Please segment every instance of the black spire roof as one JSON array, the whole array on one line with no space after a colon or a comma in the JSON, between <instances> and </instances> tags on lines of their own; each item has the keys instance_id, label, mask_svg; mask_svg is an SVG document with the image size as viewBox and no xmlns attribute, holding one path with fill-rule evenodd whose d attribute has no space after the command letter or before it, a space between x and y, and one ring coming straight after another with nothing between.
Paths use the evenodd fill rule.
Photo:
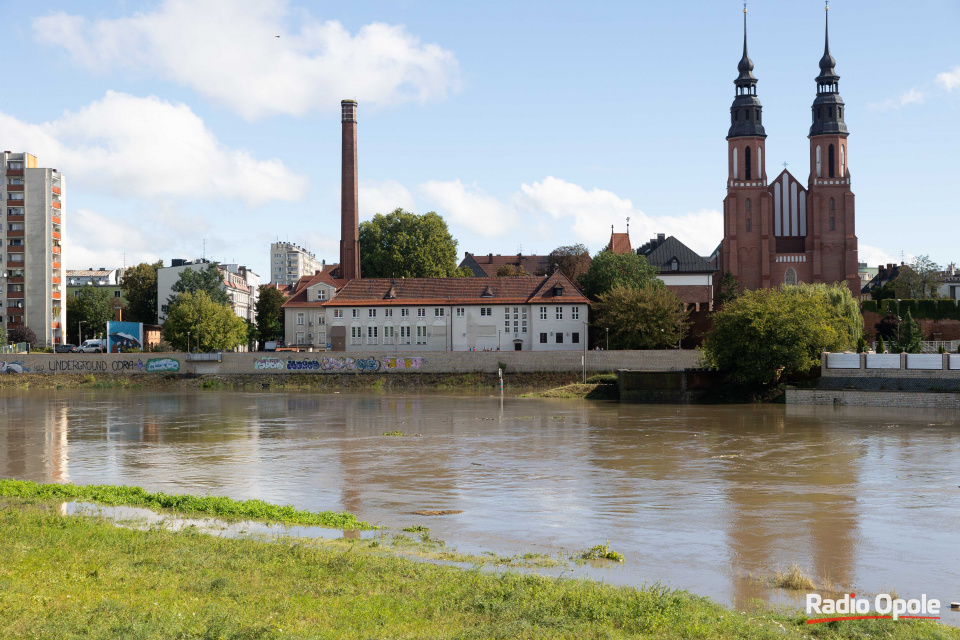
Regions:
<instances>
[{"instance_id":1,"label":"black spire roof","mask_svg":"<svg viewBox=\"0 0 960 640\"><path fill-rule=\"evenodd\" d=\"M762 106L756 95L757 78L753 75L754 65L748 54L747 37L747 11L745 2L744 7L744 39L743 54L738 66L739 75L734 82L736 86L736 96L731 109L731 124L727 138L742 137L766 137L762 122Z\"/></svg>"},{"instance_id":2,"label":"black spire roof","mask_svg":"<svg viewBox=\"0 0 960 640\"><path fill-rule=\"evenodd\" d=\"M825 9L826 20L824 53L819 63L820 73L816 79L818 90L817 96L812 107L812 124L809 135L840 134L846 135L848 131L843 118L844 103L839 94L839 82L840 76L835 72L836 61L830 52L829 39L829 0L828 0Z\"/></svg>"}]
</instances>

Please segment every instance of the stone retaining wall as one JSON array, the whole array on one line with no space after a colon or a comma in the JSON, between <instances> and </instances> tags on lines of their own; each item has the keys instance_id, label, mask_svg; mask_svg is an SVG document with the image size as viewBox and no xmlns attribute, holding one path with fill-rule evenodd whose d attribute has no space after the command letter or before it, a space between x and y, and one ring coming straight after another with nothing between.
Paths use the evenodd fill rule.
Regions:
<instances>
[{"instance_id":1,"label":"stone retaining wall","mask_svg":"<svg viewBox=\"0 0 960 640\"><path fill-rule=\"evenodd\" d=\"M155 354L23 354L0 356L0 374L91 374L95 375L165 373L211 375L220 374L260 374L271 375L295 373L319 374L352 372L361 373L496 373L501 362L509 373L566 372L581 371L583 352L576 351L556 352L400 352L358 353L224 353L221 362L191 362L184 353ZM672 371L698 367L701 352L693 350L666 350L660 351L586 351L586 369L588 373L628 369L644 371Z\"/></svg>"},{"instance_id":2,"label":"stone retaining wall","mask_svg":"<svg viewBox=\"0 0 960 640\"><path fill-rule=\"evenodd\" d=\"M818 405L919 408L960 409L960 394L952 393L889 391L867 391L816 389L812 390L802 389L786 389L786 404L791 405Z\"/></svg>"}]
</instances>

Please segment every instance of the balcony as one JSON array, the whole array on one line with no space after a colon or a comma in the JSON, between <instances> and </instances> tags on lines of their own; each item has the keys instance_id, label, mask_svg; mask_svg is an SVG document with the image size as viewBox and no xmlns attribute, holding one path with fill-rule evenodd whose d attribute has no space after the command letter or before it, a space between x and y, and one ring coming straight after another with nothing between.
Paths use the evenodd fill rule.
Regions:
<instances>
[{"instance_id":1,"label":"balcony","mask_svg":"<svg viewBox=\"0 0 960 640\"><path fill-rule=\"evenodd\" d=\"M9 193L8 196L8 205L13 206L24 206L24 201L21 194ZM19 195L20 196L19 200L14 198Z\"/></svg>"},{"instance_id":2,"label":"balcony","mask_svg":"<svg viewBox=\"0 0 960 640\"><path fill-rule=\"evenodd\" d=\"M61 247L59 246L56 246L52 247L52 252L55 254L60 254L61 252Z\"/></svg>"},{"instance_id":3,"label":"balcony","mask_svg":"<svg viewBox=\"0 0 960 640\"><path fill-rule=\"evenodd\" d=\"M8 238L24 238L24 230L8 230L6 234Z\"/></svg>"},{"instance_id":4,"label":"balcony","mask_svg":"<svg viewBox=\"0 0 960 640\"><path fill-rule=\"evenodd\" d=\"M52 233L52 237L55 239L61 239L61 235L60 232L54 231Z\"/></svg>"},{"instance_id":5,"label":"balcony","mask_svg":"<svg viewBox=\"0 0 960 640\"><path fill-rule=\"evenodd\" d=\"M17 299L22 300L24 297L24 291L8 291L5 296L9 299Z\"/></svg>"},{"instance_id":6,"label":"balcony","mask_svg":"<svg viewBox=\"0 0 960 640\"><path fill-rule=\"evenodd\" d=\"M23 169L7 169L6 175L10 177L21 177L25 174Z\"/></svg>"},{"instance_id":7,"label":"balcony","mask_svg":"<svg viewBox=\"0 0 960 640\"><path fill-rule=\"evenodd\" d=\"M7 191L12 194L14 192L23 192L24 190L24 185L20 184L21 185L8 185L7 187Z\"/></svg>"},{"instance_id":8,"label":"balcony","mask_svg":"<svg viewBox=\"0 0 960 640\"><path fill-rule=\"evenodd\" d=\"M7 219L8 217L8 221L13 222L24 221L25 217L23 214L18 215L14 214L8 214Z\"/></svg>"},{"instance_id":9,"label":"balcony","mask_svg":"<svg viewBox=\"0 0 960 640\"><path fill-rule=\"evenodd\" d=\"M7 267L11 269L16 268L24 268L24 262L22 261L11 261L7 263Z\"/></svg>"},{"instance_id":10,"label":"balcony","mask_svg":"<svg viewBox=\"0 0 960 640\"><path fill-rule=\"evenodd\" d=\"M52 204L53 208L59 210L61 209L61 203L56 201L55 200Z\"/></svg>"},{"instance_id":11,"label":"balcony","mask_svg":"<svg viewBox=\"0 0 960 640\"><path fill-rule=\"evenodd\" d=\"M52 292L52 299L56 300L60 300L61 298L61 292L57 291L53 291L55 292Z\"/></svg>"},{"instance_id":12,"label":"balcony","mask_svg":"<svg viewBox=\"0 0 960 640\"><path fill-rule=\"evenodd\" d=\"M13 284L20 284L24 283L24 276L20 275L21 276L10 276L7 280L8 283Z\"/></svg>"},{"instance_id":13,"label":"balcony","mask_svg":"<svg viewBox=\"0 0 960 640\"><path fill-rule=\"evenodd\" d=\"M60 322L53 322L51 326L52 326L53 329L60 329L61 327L61 326Z\"/></svg>"},{"instance_id":14,"label":"balcony","mask_svg":"<svg viewBox=\"0 0 960 640\"><path fill-rule=\"evenodd\" d=\"M52 283L55 284L61 284L61 278L59 277L54 276L52 279Z\"/></svg>"},{"instance_id":15,"label":"balcony","mask_svg":"<svg viewBox=\"0 0 960 640\"><path fill-rule=\"evenodd\" d=\"M61 195L61 190L59 187L55 186L53 186L52 189L52 193L57 195Z\"/></svg>"},{"instance_id":16,"label":"balcony","mask_svg":"<svg viewBox=\"0 0 960 640\"><path fill-rule=\"evenodd\" d=\"M52 268L55 269L60 269L61 267L61 263L57 262L53 262L52 264ZM14 267L13 263L9 263L11 264L8 266ZM23 267L23 263L20 263L19 266Z\"/></svg>"},{"instance_id":17,"label":"balcony","mask_svg":"<svg viewBox=\"0 0 960 640\"><path fill-rule=\"evenodd\" d=\"M52 218L53 223L57 224L61 224L61 219L59 215L54 215ZM23 216L19 216L18 219L23 220Z\"/></svg>"}]
</instances>

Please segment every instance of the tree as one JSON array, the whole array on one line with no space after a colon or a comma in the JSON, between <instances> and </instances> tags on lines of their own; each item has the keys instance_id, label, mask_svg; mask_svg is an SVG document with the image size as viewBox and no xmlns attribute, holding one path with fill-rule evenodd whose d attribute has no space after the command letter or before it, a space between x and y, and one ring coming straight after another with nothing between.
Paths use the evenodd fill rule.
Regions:
<instances>
[{"instance_id":1,"label":"tree","mask_svg":"<svg viewBox=\"0 0 960 640\"><path fill-rule=\"evenodd\" d=\"M185 292L178 295L175 301L171 303L166 320L163 325L163 337L178 350L186 350L188 345L195 351L206 352L230 350L247 342L247 322L236 315L229 304L215 303L206 292L202 290L195 293Z\"/></svg>"},{"instance_id":2,"label":"tree","mask_svg":"<svg viewBox=\"0 0 960 640\"><path fill-rule=\"evenodd\" d=\"M938 289L944 283L941 274L941 266L929 259L929 256L923 255L916 258L908 265L901 265L898 277L894 281L894 287L897 298L906 299L915 299L934 298L938 297Z\"/></svg>"},{"instance_id":3,"label":"tree","mask_svg":"<svg viewBox=\"0 0 960 640\"><path fill-rule=\"evenodd\" d=\"M647 286L665 286L655 275L660 271L655 267L648 265L645 258L634 253L618 254L604 249L595 256L587 272L581 276L581 281L585 295L595 300L618 285L631 287L636 290L642 289Z\"/></svg>"},{"instance_id":4,"label":"tree","mask_svg":"<svg viewBox=\"0 0 960 640\"><path fill-rule=\"evenodd\" d=\"M262 285L259 290L259 297L255 307L256 326L258 334L258 340L264 341L277 339L283 337L284 330L282 305L287 298L276 288L268 285Z\"/></svg>"},{"instance_id":5,"label":"tree","mask_svg":"<svg viewBox=\"0 0 960 640\"><path fill-rule=\"evenodd\" d=\"M716 308L720 308L725 304L733 301L739 296L740 290L739 283L730 271L726 271L720 280L715 291L714 300L714 304Z\"/></svg>"},{"instance_id":6,"label":"tree","mask_svg":"<svg viewBox=\"0 0 960 640\"><path fill-rule=\"evenodd\" d=\"M207 268L195 271L189 267L182 271L176 283L171 287L172 293L167 302L162 308L165 315L169 315L169 311L178 296L184 293L190 293L205 292L210 300L216 304L230 305L231 301L223 286L223 276L218 267L217 263L210 263Z\"/></svg>"},{"instance_id":7,"label":"tree","mask_svg":"<svg viewBox=\"0 0 960 640\"><path fill-rule=\"evenodd\" d=\"M8 339L11 344L26 343L32 347L39 341L34 331L25 325L21 325L10 330L8 334Z\"/></svg>"},{"instance_id":8,"label":"tree","mask_svg":"<svg viewBox=\"0 0 960 640\"><path fill-rule=\"evenodd\" d=\"M90 285L84 285L76 295L67 299L67 317L70 321L65 325L68 341L78 345L82 343L79 333L72 333L76 331L85 331L88 338L92 337L96 334L106 335L106 324L115 318L110 296L106 290Z\"/></svg>"},{"instance_id":9,"label":"tree","mask_svg":"<svg viewBox=\"0 0 960 640\"><path fill-rule=\"evenodd\" d=\"M457 277L465 275L457 266L457 242L451 235L443 218L434 212L418 215L399 208L388 214L376 214L373 219L360 224L359 237L361 252L361 272L364 278L437 277ZM468 269L466 275L474 275Z\"/></svg>"},{"instance_id":10,"label":"tree","mask_svg":"<svg viewBox=\"0 0 960 640\"><path fill-rule=\"evenodd\" d=\"M504 264L497 269L496 276L499 277L515 277L530 276L522 266L520 266L509 264Z\"/></svg>"},{"instance_id":11,"label":"tree","mask_svg":"<svg viewBox=\"0 0 960 640\"><path fill-rule=\"evenodd\" d=\"M121 284L127 304L127 313L124 318L132 322L139 322L147 324L155 324L158 320L158 313L157 270L163 267L163 260L153 263L141 263L125 271Z\"/></svg>"},{"instance_id":12,"label":"tree","mask_svg":"<svg viewBox=\"0 0 960 640\"><path fill-rule=\"evenodd\" d=\"M822 350L837 351L852 350L862 334L862 319L851 318L851 309L858 305L846 285L839 283L832 285L814 285L784 286L775 290L763 289L745 292L713 315L713 326L704 343L705 360L711 365L730 371L737 381L750 385L766 385L778 382L784 373L804 373L819 365Z\"/></svg>"},{"instance_id":13,"label":"tree","mask_svg":"<svg viewBox=\"0 0 960 640\"><path fill-rule=\"evenodd\" d=\"M583 275L589 270L592 262L587 246L581 244L556 247L549 255L548 273L539 273L535 275L547 275L552 272L553 264L557 266L564 275L573 282L579 284Z\"/></svg>"},{"instance_id":14,"label":"tree","mask_svg":"<svg viewBox=\"0 0 960 640\"><path fill-rule=\"evenodd\" d=\"M888 281L879 287L874 287L870 292L871 298L875 301L880 302L887 299L893 299L897 298L896 288L893 283Z\"/></svg>"},{"instance_id":15,"label":"tree","mask_svg":"<svg viewBox=\"0 0 960 640\"><path fill-rule=\"evenodd\" d=\"M0 345L4 345L7 344L7 339L6 332L2 326L0 326Z\"/></svg>"},{"instance_id":16,"label":"tree","mask_svg":"<svg viewBox=\"0 0 960 640\"><path fill-rule=\"evenodd\" d=\"M913 319L911 312L908 308L900 325L900 337L898 345L902 352L911 353L920 353L922 349L923 334L919 323Z\"/></svg>"},{"instance_id":17,"label":"tree","mask_svg":"<svg viewBox=\"0 0 960 640\"><path fill-rule=\"evenodd\" d=\"M662 349L676 346L689 326L688 311L685 304L672 292L665 287L650 284L638 289L628 285L617 284L609 292L600 295L598 302L593 305L593 325L602 328L609 328L611 347L617 349Z\"/></svg>"},{"instance_id":18,"label":"tree","mask_svg":"<svg viewBox=\"0 0 960 640\"><path fill-rule=\"evenodd\" d=\"M883 336L879 334L876 345L876 354L882 354L886 352Z\"/></svg>"}]
</instances>

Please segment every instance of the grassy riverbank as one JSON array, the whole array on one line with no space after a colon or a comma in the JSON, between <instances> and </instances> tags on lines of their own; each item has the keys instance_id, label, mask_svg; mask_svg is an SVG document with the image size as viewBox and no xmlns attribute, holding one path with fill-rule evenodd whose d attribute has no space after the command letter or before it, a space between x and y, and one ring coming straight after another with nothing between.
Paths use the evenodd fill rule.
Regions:
<instances>
[{"instance_id":1,"label":"grassy riverbank","mask_svg":"<svg viewBox=\"0 0 960 640\"><path fill-rule=\"evenodd\" d=\"M839 638L887 638L893 640L960 639L959 631L927 623L874 621L808 626L799 615L765 613L750 615L729 610L690 594L659 587L640 589L618 588L594 582L509 574L499 575L420 563L383 554L373 541L260 541L211 537L188 530L176 533L161 529L144 531L122 528L95 518L61 515L36 508L0 508L0 637L105 638L696 638L708 639Z\"/></svg>"},{"instance_id":2,"label":"grassy riverbank","mask_svg":"<svg viewBox=\"0 0 960 640\"><path fill-rule=\"evenodd\" d=\"M296 509L288 505L277 505L258 500L239 501L220 496L200 496L151 493L139 487L104 485L42 484L33 482L8 479L0 479L0 497L47 501L81 501L113 506L130 506L164 510L182 514L215 516L219 518L257 520L316 526L345 530L363 530L375 528L367 523L357 520L353 514L327 511L313 512Z\"/></svg>"}]
</instances>

